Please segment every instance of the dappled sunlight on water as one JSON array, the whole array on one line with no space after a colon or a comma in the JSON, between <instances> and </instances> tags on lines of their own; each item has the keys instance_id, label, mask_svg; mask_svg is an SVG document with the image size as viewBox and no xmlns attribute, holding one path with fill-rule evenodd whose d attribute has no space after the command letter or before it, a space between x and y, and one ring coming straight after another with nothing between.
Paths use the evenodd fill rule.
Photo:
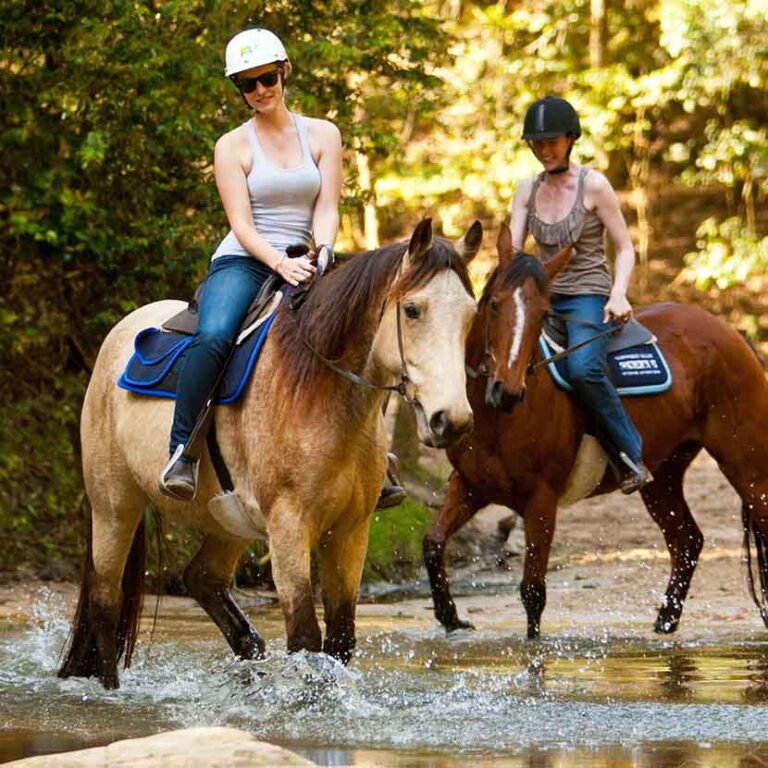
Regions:
<instances>
[{"instance_id":1,"label":"dappled sunlight on water","mask_svg":"<svg viewBox=\"0 0 768 768\"><path fill-rule=\"evenodd\" d=\"M268 641L267 659L249 662L235 661L214 626L194 607L163 608L149 653L145 631L132 668L122 672L122 689L107 693L95 681L54 677L68 629L67 618L52 596L42 593L35 607L33 624L0 633L0 761L34 753L83 747L179 727L226 724L245 729L266 740L288 746L322 764L441 766L484 764L545 767L756 766L768 763L768 746L762 746L768 724L768 643L750 636L728 644L715 640L675 642L621 630L554 634L532 643L507 630L464 632L449 637L421 621L364 618L355 662L347 669L322 654L285 655L281 616L274 609L251 611Z\"/></svg>"}]
</instances>

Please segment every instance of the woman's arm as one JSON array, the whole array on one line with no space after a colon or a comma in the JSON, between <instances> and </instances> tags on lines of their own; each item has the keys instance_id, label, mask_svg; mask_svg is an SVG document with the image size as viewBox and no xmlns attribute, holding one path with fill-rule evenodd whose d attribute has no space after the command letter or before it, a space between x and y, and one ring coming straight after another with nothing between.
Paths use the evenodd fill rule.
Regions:
<instances>
[{"instance_id":1,"label":"woman's arm","mask_svg":"<svg viewBox=\"0 0 768 768\"><path fill-rule=\"evenodd\" d=\"M288 259L270 244L258 231L253 222L243 157L241 150L242 144L237 131L233 131L220 138L215 145L214 158L214 169L217 186L229 223L238 240L249 253L275 271L287 282L295 286L312 276L315 270L305 259Z\"/></svg>"},{"instance_id":2,"label":"woman's arm","mask_svg":"<svg viewBox=\"0 0 768 768\"><path fill-rule=\"evenodd\" d=\"M317 245L325 244L333 246L338 232L339 224L339 206L342 182L342 146L340 132L334 124L324 120L314 120L311 125L311 131L316 139L319 152L317 163L321 178L321 187L315 203L312 226L314 239Z\"/></svg>"},{"instance_id":3,"label":"woman's arm","mask_svg":"<svg viewBox=\"0 0 768 768\"><path fill-rule=\"evenodd\" d=\"M635 264L635 251L615 192L606 178L602 174L591 172L589 193L595 203L595 211L605 226L615 251L614 280L610 296L605 308L605 321L612 319L624 321L632 317L632 308L627 298L631 275Z\"/></svg>"},{"instance_id":4,"label":"woman's arm","mask_svg":"<svg viewBox=\"0 0 768 768\"><path fill-rule=\"evenodd\" d=\"M517 251L523 251L527 235L527 223L528 219L527 202L530 195L532 180L528 179L519 183L516 188L511 209L511 217L510 226L512 237L513 248Z\"/></svg>"}]
</instances>

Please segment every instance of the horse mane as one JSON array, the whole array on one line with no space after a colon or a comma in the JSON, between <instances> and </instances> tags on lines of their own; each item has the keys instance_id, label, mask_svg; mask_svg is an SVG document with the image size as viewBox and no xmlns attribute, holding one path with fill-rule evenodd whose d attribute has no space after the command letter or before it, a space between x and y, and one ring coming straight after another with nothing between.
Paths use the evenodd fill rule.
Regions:
<instances>
[{"instance_id":1,"label":"horse mane","mask_svg":"<svg viewBox=\"0 0 768 768\"><path fill-rule=\"evenodd\" d=\"M485 304L499 280L504 288L519 285L529 278L533 279L538 289L543 292L546 288L547 284L546 274L539 258L519 250L509 265L505 267L497 266L487 282L481 298L480 303Z\"/></svg>"},{"instance_id":2,"label":"horse mane","mask_svg":"<svg viewBox=\"0 0 768 768\"><path fill-rule=\"evenodd\" d=\"M302 305L295 312L286 303L281 306L273 331L280 347L280 365L290 372L298 387L304 387L326 373L338 379L338 375L323 364L303 340L309 342L320 355L343 364L347 344L355 335L366 312L374 307L380 316L387 298L396 300L427 283L439 272L449 269L458 275L469 294L474 295L465 262L447 239L435 237L427 253L397 277L408 243L401 242L351 256L343 265L313 283Z\"/></svg>"}]
</instances>

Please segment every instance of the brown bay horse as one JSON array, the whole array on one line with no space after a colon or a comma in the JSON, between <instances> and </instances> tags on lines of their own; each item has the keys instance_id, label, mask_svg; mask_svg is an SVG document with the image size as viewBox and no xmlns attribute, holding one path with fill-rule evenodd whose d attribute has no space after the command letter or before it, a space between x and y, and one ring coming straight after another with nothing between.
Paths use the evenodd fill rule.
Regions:
<instances>
[{"instance_id":1,"label":"brown bay horse","mask_svg":"<svg viewBox=\"0 0 768 768\"><path fill-rule=\"evenodd\" d=\"M216 408L218 441L242 505L253 520L261 520L269 540L274 578L285 619L288 650L324 651L348 662L355 644L355 613L371 517L386 472L386 436L380 409L385 391L354 384L326 365L320 355L380 388L399 380L418 417L420 439L429 446L448 446L471 428L472 416L466 393L464 350L475 307L466 266L479 248L483 230L477 222L457 245L433 236L429 219L417 225L409 241L356 256L315 282L298 311L280 307L254 376L238 403ZM206 505L220 490L207 450L201 462L198 493L195 501L185 504L160 495L156 477L165 463L173 406L169 400L137 396L115 386L132 350L137 331L160 324L184 307L181 302L163 301L140 308L121 321L103 342L85 398L81 422L84 480L91 508L92 533L76 616L60 676L97 676L108 689L118 687L118 662L123 656L128 667L137 633L143 587L145 542L144 515L148 506L206 533L203 543L183 575L186 587L218 626L235 653L243 659L262 655L265 644L231 597L230 588L236 562L251 541L225 530ZM326 630L324 642L316 615L310 573L311 552L317 556Z\"/></svg>"},{"instance_id":2,"label":"brown bay horse","mask_svg":"<svg viewBox=\"0 0 768 768\"><path fill-rule=\"evenodd\" d=\"M497 242L499 264L486 287L467 343L467 368L488 372L468 381L468 393L476 424L471 434L447 453L454 468L445 502L423 543L436 617L449 631L472 626L459 618L449 587L444 560L446 541L475 514L490 502L508 506L523 517L526 545L520 595L527 615L527 637L538 637L546 598L546 572L558 507L588 496L611 492L618 487L613 472L606 470L606 455L593 436L586 434L587 416L572 396L557 387L545 367L530 368L539 355L537 343L549 307L548 284L569 259L570 247L543 264L532 256L513 252L510 231L504 226ZM672 372L673 386L663 394L625 398L623 403L642 436L645 462L655 479L641 490L643 502L664 536L671 560L671 574L654 627L661 634L675 631L704 540L683 496L683 480L687 467L702 448L712 455L741 499L750 590L764 623L768 623L768 384L756 355L736 331L704 310L691 306L660 304L637 311L637 318L656 336ZM751 568L750 536L756 545L760 588L758 597Z\"/></svg>"}]
</instances>

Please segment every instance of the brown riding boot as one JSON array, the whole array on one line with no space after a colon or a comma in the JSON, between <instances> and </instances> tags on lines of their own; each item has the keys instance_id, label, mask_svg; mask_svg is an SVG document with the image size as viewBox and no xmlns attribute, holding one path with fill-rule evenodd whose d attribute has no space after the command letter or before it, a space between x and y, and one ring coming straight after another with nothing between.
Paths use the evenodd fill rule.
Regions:
<instances>
[{"instance_id":1,"label":"brown riding boot","mask_svg":"<svg viewBox=\"0 0 768 768\"><path fill-rule=\"evenodd\" d=\"M190 501L194 499L197 489L197 478L199 462L191 460L183 456L184 445L179 445L161 474L159 481L159 489L166 495L179 501Z\"/></svg>"},{"instance_id":2,"label":"brown riding boot","mask_svg":"<svg viewBox=\"0 0 768 768\"><path fill-rule=\"evenodd\" d=\"M399 462L395 454L388 452L387 456L388 464L386 479L381 491L380 496L376 505L376 509L385 509L400 505L406 499L407 494L404 488L400 485L399 474Z\"/></svg>"},{"instance_id":3,"label":"brown riding boot","mask_svg":"<svg viewBox=\"0 0 768 768\"><path fill-rule=\"evenodd\" d=\"M627 495L639 490L654 479L652 475L640 459L636 463L627 457L622 451L620 457L628 469L620 481L620 488L622 493Z\"/></svg>"}]
</instances>

